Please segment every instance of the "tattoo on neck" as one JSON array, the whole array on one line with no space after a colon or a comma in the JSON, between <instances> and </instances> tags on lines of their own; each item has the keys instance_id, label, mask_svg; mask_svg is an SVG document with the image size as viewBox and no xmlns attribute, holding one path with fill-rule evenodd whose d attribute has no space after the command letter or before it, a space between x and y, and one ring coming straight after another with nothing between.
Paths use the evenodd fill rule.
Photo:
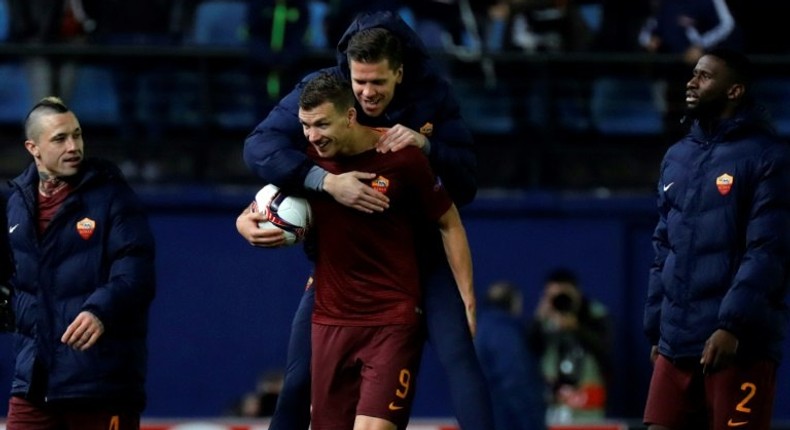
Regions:
<instances>
[{"instance_id":1,"label":"tattoo on neck","mask_svg":"<svg viewBox=\"0 0 790 430\"><path fill-rule=\"evenodd\" d=\"M39 183L39 192L43 195L48 197L53 195L56 192L63 188L66 184L66 182L56 176L52 176L45 172L39 171L40 182Z\"/></svg>"}]
</instances>

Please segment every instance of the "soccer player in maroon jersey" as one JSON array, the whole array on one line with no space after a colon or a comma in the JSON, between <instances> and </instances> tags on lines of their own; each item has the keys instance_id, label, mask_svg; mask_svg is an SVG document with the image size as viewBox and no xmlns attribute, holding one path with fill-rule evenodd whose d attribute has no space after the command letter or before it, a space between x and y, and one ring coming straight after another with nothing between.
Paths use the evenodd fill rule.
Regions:
<instances>
[{"instance_id":1,"label":"soccer player in maroon jersey","mask_svg":"<svg viewBox=\"0 0 790 430\"><path fill-rule=\"evenodd\" d=\"M335 174L351 171L368 171L377 174L369 183L390 198L390 208L385 212L368 214L344 206L325 194L308 195L316 218L312 233L317 241L315 276L316 299L312 320L312 425L314 429L343 428L387 430L404 429L408 421L423 341L421 298L415 240L415 224L434 220L441 232L446 253L456 281L463 290L472 291L472 262L465 231L457 210L444 189L436 179L424 154L414 146L397 152L379 153L375 149L381 130L358 125L350 84L338 77L322 73L309 82L300 95L299 119L311 146L307 152L319 166Z\"/></svg>"},{"instance_id":2,"label":"soccer player in maroon jersey","mask_svg":"<svg viewBox=\"0 0 790 430\"><path fill-rule=\"evenodd\" d=\"M396 152L408 146L419 147L458 208L472 201L476 192L476 166L472 136L464 122L450 84L435 65L419 36L396 14L385 12L358 15L338 44L338 64L308 75L276 106L245 140L244 151L245 163L266 183L272 183L286 191L313 190L326 193L342 204L366 213L386 211L389 198L369 185L375 175L362 171L347 172L340 175L331 174L315 164L305 152L309 144L304 138L298 118L298 100L303 87L316 73L327 72L350 81L356 98L357 122L368 127L389 127L379 140L377 151ZM491 396L472 342L476 324L475 297L471 291L459 291L443 250L440 231L431 223L424 223L418 252L427 340L445 374L454 411L460 428L464 430L494 429ZM271 430L308 430L310 418L310 393L311 319L315 292L313 287L306 287L292 321L284 382L270 426ZM261 214L247 209L236 219L237 230L252 246L275 247L283 244L284 234L258 228Z\"/></svg>"}]
</instances>

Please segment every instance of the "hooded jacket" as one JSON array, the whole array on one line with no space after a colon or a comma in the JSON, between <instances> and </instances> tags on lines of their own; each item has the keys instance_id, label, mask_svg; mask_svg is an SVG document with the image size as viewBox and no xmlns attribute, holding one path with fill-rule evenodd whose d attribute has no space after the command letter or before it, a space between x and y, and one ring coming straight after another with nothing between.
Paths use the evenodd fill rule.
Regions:
<instances>
[{"instance_id":1,"label":"hooded jacket","mask_svg":"<svg viewBox=\"0 0 790 430\"><path fill-rule=\"evenodd\" d=\"M403 81L396 88L394 97L381 116L374 118L367 116L356 102L358 120L362 125L377 127L389 127L400 124L417 131L424 130L430 142L429 160L434 171L440 178L456 205L461 206L472 201L476 193L476 162L471 135L460 114L460 108L447 80L441 76L419 37L397 14L386 12L364 14L351 24L337 46L337 65L308 75L274 107L270 113L247 137L244 147L244 160L251 169L267 183L273 183L285 189L301 189L308 173L315 165L304 152L308 144L298 118L299 97L303 88L312 77L323 72L341 76L350 81L350 72L345 52L350 38L360 30L379 27L388 29L400 38L404 50Z\"/></svg>"},{"instance_id":2,"label":"hooded jacket","mask_svg":"<svg viewBox=\"0 0 790 430\"><path fill-rule=\"evenodd\" d=\"M94 404L140 411L144 408L147 353L146 341L149 307L155 293L154 240L141 204L114 165L96 160L86 160L72 184L73 188L43 233L37 231L37 199L39 176L34 163L12 182L13 191L8 202L8 229L16 270L10 281L14 294L13 304L17 327L14 344L16 358L11 394L55 404L64 402ZM84 351L73 349L59 341L68 326L81 311L90 311L103 323L105 331L94 346Z\"/></svg>"},{"instance_id":3,"label":"hooded jacket","mask_svg":"<svg viewBox=\"0 0 790 430\"><path fill-rule=\"evenodd\" d=\"M668 149L661 166L658 193L659 221L652 237L656 256L651 268L644 318L645 331L652 344L659 346L659 352L671 359L700 358L706 340L718 328L734 333L739 341L738 357L781 360L781 341L785 337L788 313L784 303L790 279L790 147L776 136L757 106L744 106L733 118L723 121L708 132L695 121L689 134Z\"/></svg>"},{"instance_id":4,"label":"hooded jacket","mask_svg":"<svg viewBox=\"0 0 790 430\"><path fill-rule=\"evenodd\" d=\"M8 239L8 232L7 228L0 229L0 286L5 285L13 270L13 265L10 253L10 249ZM0 226L7 226L6 217L6 196L2 193L0 193Z\"/></svg>"}]
</instances>

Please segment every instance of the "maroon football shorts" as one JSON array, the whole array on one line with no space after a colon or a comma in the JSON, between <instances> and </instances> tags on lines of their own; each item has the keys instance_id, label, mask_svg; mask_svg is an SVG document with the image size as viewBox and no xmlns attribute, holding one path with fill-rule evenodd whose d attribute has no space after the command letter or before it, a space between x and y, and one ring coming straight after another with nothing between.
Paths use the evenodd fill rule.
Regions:
<instances>
[{"instance_id":1,"label":"maroon football shorts","mask_svg":"<svg viewBox=\"0 0 790 430\"><path fill-rule=\"evenodd\" d=\"M17 397L11 397L9 401L9 409L6 424L6 430L50 430L55 429L78 430L140 430L140 415L135 413L114 414L110 412L99 411L95 412L71 412L38 407L25 399Z\"/></svg>"},{"instance_id":2,"label":"maroon football shorts","mask_svg":"<svg viewBox=\"0 0 790 430\"><path fill-rule=\"evenodd\" d=\"M344 430L352 428L356 414L379 418L395 423L399 429L404 428L408 422L413 399L424 339L421 324L405 325L393 325L370 327L332 326L313 323L312 328L312 429L317 430Z\"/></svg>"},{"instance_id":3,"label":"maroon football shorts","mask_svg":"<svg viewBox=\"0 0 790 430\"><path fill-rule=\"evenodd\" d=\"M655 424L675 429L750 430L769 430L775 394L777 364L770 360L762 360L745 364L733 364L722 369L703 375L702 368L698 363L674 364L664 357L660 355L655 363L644 414L644 424Z\"/></svg>"}]
</instances>

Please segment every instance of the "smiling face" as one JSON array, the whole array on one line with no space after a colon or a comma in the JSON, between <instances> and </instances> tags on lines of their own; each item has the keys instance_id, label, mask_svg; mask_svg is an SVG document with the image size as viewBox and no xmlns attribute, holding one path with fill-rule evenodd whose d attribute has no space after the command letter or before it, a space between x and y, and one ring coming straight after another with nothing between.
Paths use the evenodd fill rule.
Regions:
<instances>
[{"instance_id":1,"label":"smiling face","mask_svg":"<svg viewBox=\"0 0 790 430\"><path fill-rule=\"evenodd\" d=\"M396 86L402 82L403 76L403 69L402 65L392 70L388 59L373 63L366 63L350 60L349 64L352 88L355 97L365 114L371 117L378 117L382 114L394 97Z\"/></svg>"},{"instance_id":2,"label":"smiling face","mask_svg":"<svg viewBox=\"0 0 790 430\"><path fill-rule=\"evenodd\" d=\"M68 177L77 173L83 160L84 154L82 132L80 125L75 115L71 112L60 113L48 112L39 112L32 129L33 132L25 142L26 149L33 155L38 171L50 177Z\"/></svg>"},{"instance_id":3,"label":"smiling face","mask_svg":"<svg viewBox=\"0 0 790 430\"><path fill-rule=\"evenodd\" d=\"M332 102L325 102L311 109L300 108L298 116L303 128L304 135L317 152L320 157L325 158L346 154L351 151L350 142L351 124L354 114L353 107L344 112L339 111Z\"/></svg>"}]
</instances>

